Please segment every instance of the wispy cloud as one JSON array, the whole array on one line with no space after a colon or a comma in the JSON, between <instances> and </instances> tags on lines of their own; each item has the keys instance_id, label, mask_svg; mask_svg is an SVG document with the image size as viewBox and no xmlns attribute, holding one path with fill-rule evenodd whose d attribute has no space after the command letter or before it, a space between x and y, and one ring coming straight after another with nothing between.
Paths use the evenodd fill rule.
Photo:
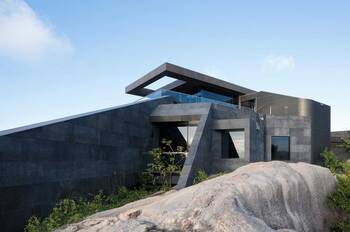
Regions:
<instances>
[{"instance_id":1,"label":"wispy cloud","mask_svg":"<svg viewBox=\"0 0 350 232\"><path fill-rule=\"evenodd\" d=\"M293 56L268 56L264 59L262 67L263 72L273 72L290 71L294 69L295 67L295 60Z\"/></svg>"},{"instance_id":2,"label":"wispy cloud","mask_svg":"<svg viewBox=\"0 0 350 232\"><path fill-rule=\"evenodd\" d=\"M10 57L17 60L34 61L38 61L50 55L54 56L71 52L72 48L71 44L66 37L58 35L50 24L41 20L29 5L23 0L0 0L0 55L3 56Z\"/></svg>"}]
</instances>

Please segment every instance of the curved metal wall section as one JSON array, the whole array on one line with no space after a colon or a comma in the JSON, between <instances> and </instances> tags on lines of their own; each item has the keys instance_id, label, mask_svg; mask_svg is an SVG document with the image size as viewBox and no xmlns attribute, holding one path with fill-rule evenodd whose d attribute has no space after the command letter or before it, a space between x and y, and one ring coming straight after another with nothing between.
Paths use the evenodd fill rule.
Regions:
<instances>
[{"instance_id":1,"label":"curved metal wall section","mask_svg":"<svg viewBox=\"0 0 350 232\"><path fill-rule=\"evenodd\" d=\"M320 153L330 146L330 106L308 99L292 97L288 96L265 92L259 92L255 94L256 99L257 109L258 113L262 113L267 115L282 116L288 117L289 116L297 116L308 117L311 122L311 148L312 155L311 159L312 163L321 163L321 158Z\"/></svg>"}]
</instances>

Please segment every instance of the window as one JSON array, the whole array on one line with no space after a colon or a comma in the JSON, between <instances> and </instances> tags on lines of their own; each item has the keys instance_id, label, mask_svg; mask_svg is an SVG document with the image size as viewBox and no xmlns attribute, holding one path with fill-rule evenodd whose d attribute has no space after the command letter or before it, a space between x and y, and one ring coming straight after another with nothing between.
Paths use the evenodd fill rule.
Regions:
<instances>
[{"instance_id":1,"label":"window","mask_svg":"<svg viewBox=\"0 0 350 232\"><path fill-rule=\"evenodd\" d=\"M224 130L226 131L222 131L222 158L228 159L229 158L244 158L245 156L245 135L244 130L234 130L228 131Z\"/></svg>"},{"instance_id":2,"label":"window","mask_svg":"<svg viewBox=\"0 0 350 232\"><path fill-rule=\"evenodd\" d=\"M272 136L271 141L271 159L274 160L290 160L290 140L289 136Z\"/></svg>"}]
</instances>

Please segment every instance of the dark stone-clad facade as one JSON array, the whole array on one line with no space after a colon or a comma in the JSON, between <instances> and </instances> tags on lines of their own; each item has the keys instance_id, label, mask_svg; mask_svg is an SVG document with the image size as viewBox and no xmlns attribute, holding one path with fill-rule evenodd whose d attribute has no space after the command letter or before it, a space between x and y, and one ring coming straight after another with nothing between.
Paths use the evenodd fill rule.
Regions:
<instances>
[{"instance_id":1,"label":"dark stone-clad facade","mask_svg":"<svg viewBox=\"0 0 350 232\"><path fill-rule=\"evenodd\" d=\"M136 178L143 168L144 153L158 145L154 138L157 132L149 119L150 113L160 104L172 102L169 98L158 99L90 114L82 117L78 116L72 119L41 126L22 131L20 127L18 132L13 132L9 134L0 136L0 225L1 231L22 231L28 217L34 214L41 216L47 215L57 200L75 193L92 193L101 189L110 190L118 185L131 186L135 185Z\"/></svg>"}]
</instances>

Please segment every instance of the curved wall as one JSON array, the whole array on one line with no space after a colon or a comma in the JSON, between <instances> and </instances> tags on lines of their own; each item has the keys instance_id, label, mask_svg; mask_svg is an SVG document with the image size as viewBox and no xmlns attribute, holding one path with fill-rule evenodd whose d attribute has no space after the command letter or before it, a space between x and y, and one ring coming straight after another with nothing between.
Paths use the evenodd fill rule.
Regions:
<instances>
[{"instance_id":1,"label":"curved wall","mask_svg":"<svg viewBox=\"0 0 350 232\"><path fill-rule=\"evenodd\" d=\"M265 92L259 92L255 94L258 113L262 113L267 115L282 116L297 116L308 117L311 123L311 150L312 154L311 163L321 163L321 158L320 153L326 149L326 148L330 148L330 106L308 99L298 98L282 95Z\"/></svg>"}]
</instances>

